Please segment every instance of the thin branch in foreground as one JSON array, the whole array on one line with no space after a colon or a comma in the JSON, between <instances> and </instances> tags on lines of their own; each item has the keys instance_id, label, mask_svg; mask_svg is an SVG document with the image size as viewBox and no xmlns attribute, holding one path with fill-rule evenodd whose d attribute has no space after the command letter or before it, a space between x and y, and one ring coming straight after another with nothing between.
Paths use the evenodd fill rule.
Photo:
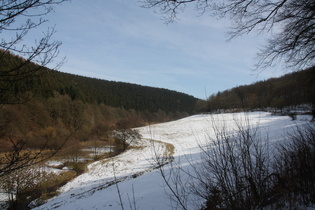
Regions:
<instances>
[{"instance_id":1,"label":"thin branch in foreground","mask_svg":"<svg viewBox=\"0 0 315 210\"><path fill-rule=\"evenodd\" d=\"M122 210L124 210L124 206L122 201L122 197L118 184L118 182L115 171L115 165L113 162L113 171L115 184L119 198L119 205L120 205Z\"/></svg>"}]
</instances>

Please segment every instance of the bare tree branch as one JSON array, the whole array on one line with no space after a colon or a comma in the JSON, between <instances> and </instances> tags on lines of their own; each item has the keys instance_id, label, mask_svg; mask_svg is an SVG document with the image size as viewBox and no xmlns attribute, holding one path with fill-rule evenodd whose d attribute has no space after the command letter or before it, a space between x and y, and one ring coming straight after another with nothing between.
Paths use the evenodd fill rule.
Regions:
<instances>
[{"instance_id":1,"label":"bare tree branch","mask_svg":"<svg viewBox=\"0 0 315 210\"><path fill-rule=\"evenodd\" d=\"M300 69L304 67L310 67L315 65L315 37L315 2L311 0L221 0L223 1L205 0L142 0L143 7L148 8L157 8L159 13L165 18L167 23L175 21L178 14L184 10L186 5L193 5L197 11L202 13L207 12L215 16L231 18L231 29L228 33L231 39L246 34L253 32L264 33L271 33L272 37L258 55L259 60L256 67L262 69L267 67L276 65L282 62L289 68Z\"/></svg>"},{"instance_id":2,"label":"bare tree branch","mask_svg":"<svg viewBox=\"0 0 315 210\"><path fill-rule=\"evenodd\" d=\"M30 31L34 29L48 21L42 18L52 11L54 6L68 0L2 0L0 3L0 34L2 35L0 41L0 106L6 104L13 104L24 103L30 100L32 96L31 90L32 86L31 78L37 76L44 72L46 66L54 62L59 54L59 48L62 42L56 41L52 41L52 37L55 32L55 27L49 28L42 34L42 38L35 39L32 46L23 41L28 36ZM42 144L37 150L31 149L27 146L28 138L14 138L10 136L4 137L8 143L12 146L11 150L0 155L0 177L19 169L33 165L48 159L56 154L74 132L72 132L58 148L50 149L49 144L51 139L44 137ZM56 64L57 68L64 61L62 60Z\"/></svg>"},{"instance_id":3,"label":"bare tree branch","mask_svg":"<svg viewBox=\"0 0 315 210\"><path fill-rule=\"evenodd\" d=\"M34 45L30 45L23 42L31 30L35 30L39 26L45 23L47 20L41 18L52 11L54 5L57 5L68 0L19 0L15 1L7 0L3 0L0 4L0 34L12 34L10 38L1 38L0 43L0 104L11 104L25 102L28 100L20 101L21 97L14 97L11 93L15 87L20 86L19 82L31 77L42 71L48 64L53 63L59 54L60 41L52 41L52 37L55 32L55 27L49 28L43 33L42 38L34 40ZM20 62L17 62L8 58L11 53L21 57ZM60 61L56 63L55 68L60 67L64 61L62 58ZM29 88L21 89L19 93L26 92ZM15 95L19 96L20 94Z\"/></svg>"}]
</instances>

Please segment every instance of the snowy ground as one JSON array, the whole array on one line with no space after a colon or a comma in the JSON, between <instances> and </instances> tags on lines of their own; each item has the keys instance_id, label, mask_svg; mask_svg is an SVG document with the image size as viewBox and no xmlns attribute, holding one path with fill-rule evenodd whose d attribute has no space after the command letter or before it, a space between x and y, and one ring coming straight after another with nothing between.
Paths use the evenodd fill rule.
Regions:
<instances>
[{"instance_id":1,"label":"snowy ground","mask_svg":"<svg viewBox=\"0 0 315 210\"><path fill-rule=\"evenodd\" d=\"M248 122L254 126L259 126L262 132L268 134L271 143L281 140L286 131L290 131L298 125L302 125L309 122L310 116L298 116L297 120L293 121L289 117L283 116L273 116L269 113L263 112L254 112L246 114L240 113L235 114L203 115L197 115L182 119L177 121L138 128L143 137L142 141L137 149L131 149L120 155L111 159L98 161L88 166L88 172L78 177L60 189L60 194L54 198L50 199L47 203L36 209L114 209L122 209L120 205L117 187L118 186L125 210L134 208L133 200L136 208L141 210L158 209L172 209L173 207L166 187L158 170L152 169L157 166L154 160L156 155L163 156L166 149L164 142L173 144L175 148L174 161L180 163L182 167L189 168L192 161L196 162L200 161L200 145L206 144L210 137L214 135L213 128L219 129L223 127L230 129L234 128L236 123L243 123ZM165 165L164 169L167 174L169 169L169 165ZM120 181L118 185L112 184L115 179Z\"/></svg>"}]
</instances>

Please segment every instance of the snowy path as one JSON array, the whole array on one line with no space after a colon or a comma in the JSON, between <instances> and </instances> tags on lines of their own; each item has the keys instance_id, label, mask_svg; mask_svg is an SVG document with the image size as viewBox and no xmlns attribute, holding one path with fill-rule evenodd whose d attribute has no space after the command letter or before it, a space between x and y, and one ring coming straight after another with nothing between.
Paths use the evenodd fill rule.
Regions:
<instances>
[{"instance_id":1,"label":"snowy path","mask_svg":"<svg viewBox=\"0 0 315 210\"><path fill-rule=\"evenodd\" d=\"M63 187L60 194L36 209L72 209L110 209L112 210L121 209L119 198L116 186L112 185L114 180L113 165L114 164L116 177L122 182L118 184L125 209L132 209L131 205L134 196L137 209L143 210L154 209L175 209L171 204L170 199L161 176L157 170L151 170L157 165L151 165L154 164L155 152L159 155L165 155L166 144L161 142L169 143L175 146L174 154L175 162L181 161L181 166L189 168L192 161L196 162L200 161L200 146L208 142L214 134L213 126L218 129L225 128L232 129L236 127L236 123L249 121L252 126L258 126L262 133L268 135L268 138L271 143L281 140L285 132L294 128L298 125L302 125L309 122L309 117L299 117L297 121L292 121L289 117L283 116L273 116L269 113L263 112L254 112L252 113L247 113L208 115L199 115L193 116L176 121L138 128L143 137L140 149L135 149L129 150L122 154L109 160L102 160L89 165L87 173L83 174ZM164 168L167 174L170 166L166 165ZM132 179L133 174L142 175ZM149 139L154 139L154 145Z\"/></svg>"}]
</instances>

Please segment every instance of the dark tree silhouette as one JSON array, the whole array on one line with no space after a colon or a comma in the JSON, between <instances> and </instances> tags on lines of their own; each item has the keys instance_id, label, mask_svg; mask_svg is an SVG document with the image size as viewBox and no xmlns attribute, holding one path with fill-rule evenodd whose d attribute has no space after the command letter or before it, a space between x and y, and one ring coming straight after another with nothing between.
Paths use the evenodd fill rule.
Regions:
<instances>
[{"instance_id":1,"label":"dark tree silhouette","mask_svg":"<svg viewBox=\"0 0 315 210\"><path fill-rule=\"evenodd\" d=\"M217 16L230 18L232 22L232 27L229 33L231 38L245 34L254 31L261 33L272 33L271 37L264 48L258 53L259 61L256 66L262 69L279 64L281 60L290 68L300 69L303 67L310 67L314 65L315 51L314 45L315 29L315 1L311 0L227 0L220 1L205 0L142 0L143 7L148 8L157 8L160 13L165 17L167 22L173 22L179 13L183 11L187 5L194 6L198 13L208 13Z\"/></svg>"},{"instance_id":2,"label":"dark tree silhouette","mask_svg":"<svg viewBox=\"0 0 315 210\"><path fill-rule=\"evenodd\" d=\"M19 82L28 79L48 64L54 62L54 59L58 56L59 52L58 49L62 42L50 40L55 32L54 27L46 29L48 30L42 33L42 37L34 40L34 44L31 45L25 41L26 37L29 35L30 31L34 30L47 21L42 18L52 11L53 6L68 0L18 0L14 1L8 0L3 0L0 4L0 32L1 36L0 45L0 104L10 104L19 103L27 101L30 97L22 94L22 92L26 92L28 88L26 86L21 87ZM13 60L7 59L8 54L14 54L24 58L21 62L16 62ZM61 61L56 64L56 68L63 62ZM14 97L12 96L12 92L16 93ZM36 64L35 66L32 62Z\"/></svg>"}]
</instances>

